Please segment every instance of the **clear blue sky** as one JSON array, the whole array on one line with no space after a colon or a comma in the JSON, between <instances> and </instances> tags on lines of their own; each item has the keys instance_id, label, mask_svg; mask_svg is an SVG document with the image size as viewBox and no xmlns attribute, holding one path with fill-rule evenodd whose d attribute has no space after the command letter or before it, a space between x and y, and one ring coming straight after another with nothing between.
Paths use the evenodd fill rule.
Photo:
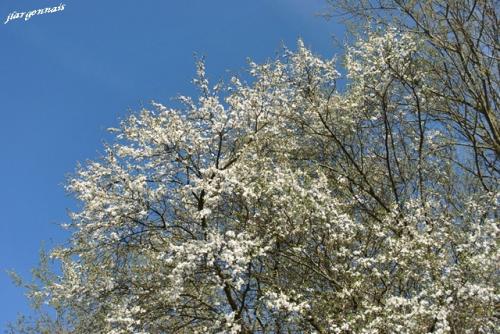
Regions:
<instances>
[{"instance_id":1,"label":"clear blue sky","mask_svg":"<svg viewBox=\"0 0 500 334\"><path fill-rule=\"evenodd\" d=\"M77 162L97 157L103 141L109 137L104 129L114 126L131 111L146 105L152 100L169 103L170 98L180 94L193 94L190 81L195 74L193 52L207 56L207 72L213 81L227 75L227 71L238 72L245 68L247 56L259 63L274 56L282 44L295 47L297 38L301 37L315 52L330 57L339 51L333 47L332 36L343 38L342 28L314 15L326 7L323 0L254 0L250 1L188 0L108 1L86 0L48 1L1 0L0 5L0 286L0 332L7 322L15 320L17 313L29 311L22 291L14 286L5 272L12 268L26 278L38 259L38 252L44 240L48 249L66 237L57 225L67 221L66 210L75 204L62 188L66 175L74 170ZM17 20L3 24L9 13L55 6L66 4L64 11L32 17L29 21Z\"/></svg>"}]
</instances>

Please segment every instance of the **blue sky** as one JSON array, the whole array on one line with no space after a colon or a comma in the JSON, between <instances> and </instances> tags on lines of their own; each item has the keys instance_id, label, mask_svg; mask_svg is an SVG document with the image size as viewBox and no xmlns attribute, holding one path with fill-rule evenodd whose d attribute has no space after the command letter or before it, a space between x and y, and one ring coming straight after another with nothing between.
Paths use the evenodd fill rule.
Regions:
<instances>
[{"instance_id":1,"label":"blue sky","mask_svg":"<svg viewBox=\"0 0 500 334\"><path fill-rule=\"evenodd\" d=\"M65 194L63 187L65 176L73 171L78 161L96 158L104 140L110 139L105 129L114 126L131 111L137 110L153 100L168 104L170 99L179 94L189 95L195 93L190 81L195 73L193 53L206 56L208 76L214 81L231 73L241 72L246 66L247 56L258 63L274 57L282 44L294 47L299 36L317 53L329 57L340 51L334 47L332 36L343 39L343 28L314 15L326 7L323 0L263 0L241 1L230 0L110 1L85 0L49 1L1 0L0 8L0 213L0 331L21 312L28 313L28 305L21 290L14 286L5 272L12 268L26 278L38 259L38 252L44 241L47 248L64 241L65 235L57 225L67 221L67 209L75 206L75 202ZM32 17L29 21L16 20L3 24L9 13L55 6L65 3L64 11Z\"/></svg>"}]
</instances>

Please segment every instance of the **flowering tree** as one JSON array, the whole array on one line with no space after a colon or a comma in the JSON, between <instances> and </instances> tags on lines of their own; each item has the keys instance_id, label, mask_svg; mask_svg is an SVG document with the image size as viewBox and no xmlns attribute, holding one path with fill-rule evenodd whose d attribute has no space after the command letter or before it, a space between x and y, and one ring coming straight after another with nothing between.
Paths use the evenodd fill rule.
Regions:
<instances>
[{"instance_id":1,"label":"flowering tree","mask_svg":"<svg viewBox=\"0 0 500 334\"><path fill-rule=\"evenodd\" d=\"M498 169L490 170L488 177L480 177L470 167L474 156L455 141L457 128L442 113L448 101L433 93L438 85L420 51L423 41L413 35L390 28L382 32L371 32L347 50L345 61L349 83L344 92L336 89L337 72L334 61L317 58L299 41L296 53L286 49L282 58L262 65L250 63L249 83L234 77L228 85L209 85L203 62L198 62L196 83L201 94L195 99L181 96L182 108L170 108L158 103L123 121L116 132L116 141L107 146L103 158L80 167L66 187L83 205L71 215L71 241L49 255L63 264L60 276L42 268L38 273L41 283L27 285L36 307L46 303L55 310L56 318L41 317L31 330L67 333L492 333L499 324L495 308L498 304Z\"/></svg>"},{"instance_id":2,"label":"flowering tree","mask_svg":"<svg viewBox=\"0 0 500 334\"><path fill-rule=\"evenodd\" d=\"M395 0L327 0L332 10L330 14L339 14L351 22L350 26L362 26L360 32L364 32L364 26L381 27L396 27L400 31L416 36L421 40L420 58L426 69L425 73L427 80L432 81L431 89L428 93L442 101L439 117L447 119L447 124L454 127L454 131L449 134L467 150L474 161L470 168L481 180L491 178L491 173L498 175L498 158L500 154L499 91L500 78L499 57L499 12L500 8L498 0L467 0L459 1L437 0L409 1ZM482 186L485 191L490 191L487 182L483 182Z\"/></svg>"}]
</instances>

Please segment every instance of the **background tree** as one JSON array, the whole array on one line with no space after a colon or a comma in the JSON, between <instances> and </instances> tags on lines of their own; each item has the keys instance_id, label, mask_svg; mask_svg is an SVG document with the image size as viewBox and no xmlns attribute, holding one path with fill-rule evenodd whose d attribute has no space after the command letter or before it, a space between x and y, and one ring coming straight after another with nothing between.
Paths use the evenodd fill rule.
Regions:
<instances>
[{"instance_id":1,"label":"background tree","mask_svg":"<svg viewBox=\"0 0 500 334\"><path fill-rule=\"evenodd\" d=\"M101 159L80 167L67 186L83 205L72 217L70 242L50 254L62 264L62 276L43 269L37 272L42 284L27 285L36 306L46 303L57 312L53 322L44 317L33 325L76 333L492 333L498 326L498 223L498 170L493 129L488 127L486 110L476 109L475 143L464 139L470 119L460 125L455 115L471 116L465 106L454 100L430 62L427 37L391 26L369 31L346 50L345 63L349 85L340 93L335 86L339 77L334 61L317 58L299 41L296 53L285 49L281 58L261 65L250 63L248 83L236 77L227 85L209 85L203 61L197 64L199 98L180 97L183 108L170 108L158 103L123 121Z\"/></svg>"},{"instance_id":2,"label":"background tree","mask_svg":"<svg viewBox=\"0 0 500 334\"><path fill-rule=\"evenodd\" d=\"M473 161L467 167L479 177L485 190L489 190L488 180L493 176L498 177L498 159L500 155L499 93L499 25L498 16L499 2L495 0L474 0L452 1L436 0L414 1L386 0L365 0L361 1L342 0L338 1L328 1L332 9L327 16L339 15L350 22L355 31L367 25L382 27L394 26L399 31L409 33L424 41L420 54L422 61L421 66L425 67L426 76L432 90L432 95L442 100L435 113L446 124L454 128L452 132L457 145L468 151L472 151Z\"/></svg>"}]
</instances>

